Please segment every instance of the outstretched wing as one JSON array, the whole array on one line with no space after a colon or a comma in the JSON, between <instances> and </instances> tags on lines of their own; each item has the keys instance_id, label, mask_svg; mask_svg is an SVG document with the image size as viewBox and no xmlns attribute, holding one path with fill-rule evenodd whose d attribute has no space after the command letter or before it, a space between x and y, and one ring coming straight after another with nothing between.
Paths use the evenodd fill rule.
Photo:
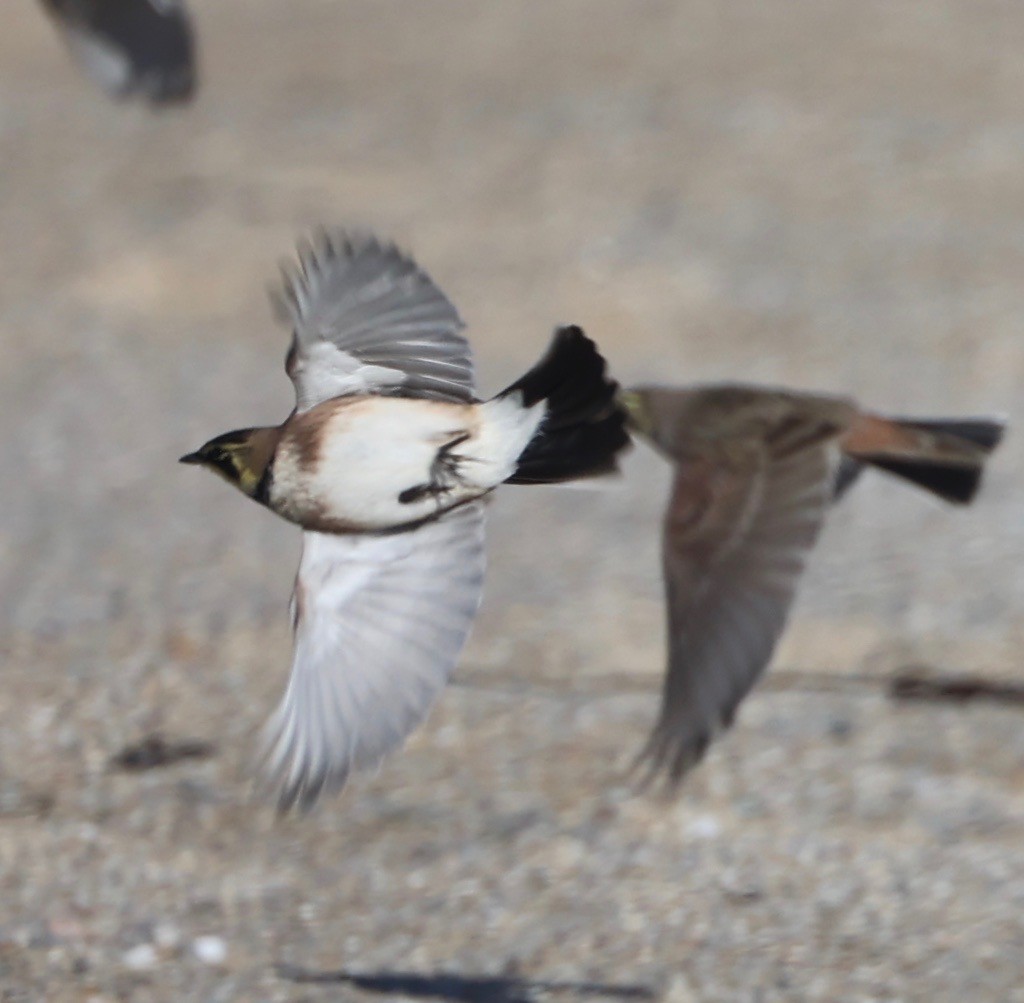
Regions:
<instances>
[{"instance_id":1,"label":"outstretched wing","mask_svg":"<svg viewBox=\"0 0 1024 1003\"><path fill-rule=\"evenodd\" d=\"M43 5L52 15L63 33L72 55L88 75L116 98L138 93L154 103L188 100L193 94L196 76L194 35L189 14L182 0L43 0Z\"/></svg>"},{"instance_id":2,"label":"outstretched wing","mask_svg":"<svg viewBox=\"0 0 1024 1003\"><path fill-rule=\"evenodd\" d=\"M294 653L291 676L284 699L267 726L265 768L271 782L280 788L279 807L284 812L296 804L309 809L325 791L341 789L353 769L373 766L399 746L425 716L454 669L480 601L484 568L484 503L475 501L410 531L388 535L341 536L307 532L293 597Z\"/></svg>"},{"instance_id":3,"label":"outstretched wing","mask_svg":"<svg viewBox=\"0 0 1024 1003\"><path fill-rule=\"evenodd\" d=\"M299 269L284 268L283 288L273 297L283 320L292 325L294 334L285 367L296 388L297 411L304 411L327 399L352 393L387 392L461 402L472 400L473 376L469 345L459 332L464 325L453 305L412 259L371 236L349 236L341 232L323 233L312 243L299 247Z\"/></svg>"},{"instance_id":4,"label":"outstretched wing","mask_svg":"<svg viewBox=\"0 0 1024 1003\"><path fill-rule=\"evenodd\" d=\"M660 776L673 788L701 758L715 733L731 725L736 708L768 664L787 617L807 555L819 533L833 492L828 451L822 443L789 452L775 453L761 440L742 445L733 442L727 452L679 464L664 524L663 561L667 606L669 656L659 719L638 761L645 762L648 781Z\"/></svg>"}]
</instances>

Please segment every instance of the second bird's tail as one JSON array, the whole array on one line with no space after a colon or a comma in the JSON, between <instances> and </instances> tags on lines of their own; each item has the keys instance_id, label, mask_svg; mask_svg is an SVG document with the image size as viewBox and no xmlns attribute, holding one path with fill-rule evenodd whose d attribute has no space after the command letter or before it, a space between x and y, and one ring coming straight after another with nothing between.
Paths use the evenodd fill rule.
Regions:
<instances>
[{"instance_id":1,"label":"second bird's tail","mask_svg":"<svg viewBox=\"0 0 1024 1003\"><path fill-rule=\"evenodd\" d=\"M921 420L861 415L841 441L843 456L836 483L836 494L840 495L852 484L866 464L916 484L948 502L966 504L972 500L979 487L986 458L1000 442L1004 431L1004 423L993 419L955 419Z\"/></svg>"},{"instance_id":2,"label":"second bird's tail","mask_svg":"<svg viewBox=\"0 0 1024 1003\"><path fill-rule=\"evenodd\" d=\"M595 344L576 325L558 329L547 353L534 367L496 398L503 401L517 394L523 407L529 409L543 402L544 414L539 426L519 456L513 473L506 483L530 484L555 483L607 474L617 470L616 456L630 443L624 413L616 402L618 384L606 375L606 365Z\"/></svg>"}]
</instances>

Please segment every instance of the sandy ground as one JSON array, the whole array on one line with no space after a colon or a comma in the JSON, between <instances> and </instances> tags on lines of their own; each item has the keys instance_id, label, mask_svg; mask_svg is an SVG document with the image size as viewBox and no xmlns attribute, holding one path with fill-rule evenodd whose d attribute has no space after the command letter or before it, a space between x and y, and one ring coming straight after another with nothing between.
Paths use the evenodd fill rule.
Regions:
<instances>
[{"instance_id":1,"label":"sandy ground","mask_svg":"<svg viewBox=\"0 0 1024 1003\"><path fill-rule=\"evenodd\" d=\"M777 665L675 804L633 794L624 772L653 718L663 649L656 534L666 475L656 458L637 449L623 481L607 491L505 490L494 504L487 600L455 684L404 752L312 817L282 822L251 796L245 772L254 733L282 690L290 645L284 609L297 555L296 532L175 458L222 429L279 420L290 408L282 332L271 321L263 289L298 234L320 221L367 225L411 247L468 318L484 390L499 388L535 360L556 322L578 321L600 342L622 380L740 378L851 392L882 409L921 414L1001 411L1021 426L1024 377L1024 8L994 0L847 3L840 0L548 0L541 2L195 0L204 80L195 106L163 116L110 104L81 80L32 2L11 6L0 41L0 468L5 472L0 535L0 1001L301 1001L421 998L509 1003L544 998L693 1001L1024 1000L1024 732L1020 708L998 702L902 704L886 698L886 679L904 667L1019 682L1024 598L1023 439L1008 440L975 507L955 512L872 476L838 510L820 545ZM160 769L126 772L111 757L151 733L210 744L212 754Z\"/></svg>"}]
</instances>

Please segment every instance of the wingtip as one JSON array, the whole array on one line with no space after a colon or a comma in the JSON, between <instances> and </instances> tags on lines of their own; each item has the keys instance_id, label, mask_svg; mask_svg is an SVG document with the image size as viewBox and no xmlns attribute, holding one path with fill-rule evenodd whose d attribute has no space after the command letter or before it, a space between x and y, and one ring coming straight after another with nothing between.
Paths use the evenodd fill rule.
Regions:
<instances>
[{"instance_id":1,"label":"wingtip","mask_svg":"<svg viewBox=\"0 0 1024 1003\"><path fill-rule=\"evenodd\" d=\"M628 771L628 775L640 794L652 794L664 800L672 800L678 796L693 769L702 762L711 743L712 734L703 733L689 741L674 742L673 737L659 725L653 731L634 759Z\"/></svg>"},{"instance_id":2,"label":"wingtip","mask_svg":"<svg viewBox=\"0 0 1024 1003\"><path fill-rule=\"evenodd\" d=\"M253 760L252 771L254 793L261 801L273 801L275 814L279 819L295 814L304 816L309 814L328 797L340 794L348 784L351 773L350 763L333 769L323 765L317 769L308 762L296 760L294 750L282 746L283 737L276 718L272 717L265 726L259 750Z\"/></svg>"}]
</instances>

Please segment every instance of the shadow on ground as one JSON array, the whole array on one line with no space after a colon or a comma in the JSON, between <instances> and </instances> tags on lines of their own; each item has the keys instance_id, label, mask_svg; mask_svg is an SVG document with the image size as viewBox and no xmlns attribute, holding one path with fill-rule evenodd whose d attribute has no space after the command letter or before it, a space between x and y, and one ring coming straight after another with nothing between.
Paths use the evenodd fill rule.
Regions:
<instances>
[{"instance_id":1,"label":"shadow on ground","mask_svg":"<svg viewBox=\"0 0 1024 1003\"><path fill-rule=\"evenodd\" d=\"M276 969L281 978L301 984L346 984L371 993L397 994L411 998L456 1001L460 1003L530 1003L540 994L564 994L581 998L597 997L621 1000L650 1000L656 996L651 987L635 984L611 985L583 982L554 982L522 979L510 976L466 976L444 972L425 974L385 971L372 974L357 974L344 971L317 971L282 965Z\"/></svg>"}]
</instances>

